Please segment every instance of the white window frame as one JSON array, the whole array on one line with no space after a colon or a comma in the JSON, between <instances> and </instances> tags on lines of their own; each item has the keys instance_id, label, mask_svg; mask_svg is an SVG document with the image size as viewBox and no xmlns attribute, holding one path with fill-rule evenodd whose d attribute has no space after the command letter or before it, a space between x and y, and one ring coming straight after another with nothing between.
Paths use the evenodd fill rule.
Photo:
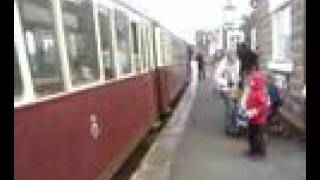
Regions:
<instances>
[{"instance_id":1,"label":"white window frame","mask_svg":"<svg viewBox=\"0 0 320 180\"><path fill-rule=\"evenodd\" d=\"M149 66L150 70L154 70L155 68L154 50L154 41L153 34L154 36L153 27L151 24L148 29L149 31L149 57L150 55L149 64L150 62Z\"/></svg>"},{"instance_id":2,"label":"white window frame","mask_svg":"<svg viewBox=\"0 0 320 180\"><path fill-rule=\"evenodd\" d=\"M138 73L135 69L133 72L133 68L135 68L135 64L132 63L133 59L131 57L131 28L130 21L131 23L132 14L128 9L121 6L112 1L108 0L94 0L99 2L97 3L110 9L110 19L111 45L112 43L111 50L111 58L113 59L114 73L114 78L109 79L102 81L106 84L108 84L123 80L134 76ZM118 59L118 51L117 46L118 44L116 31L115 16L115 11L117 10L122 11L127 15L128 19L128 23L129 29L128 34L129 32L129 56L131 63L131 72L129 73L121 73L121 66L120 62L116 59ZM100 42L100 37L99 40Z\"/></svg>"},{"instance_id":3,"label":"white window frame","mask_svg":"<svg viewBox=\"0 0 320 180\"><path fill-rule=\"evenodd\" d=\"M131 24L134 23L136 24L136 30L135 34L137 39L136 38L138 45L138 49L137 58L139 58L139 63L141 63L140 54L141 54L140 39L140 33L139 29L141 18L136 14L130 11L128 12L129 16L129 43L130 55L132 66L132 70L133 74L136 74L141 73L141 68L139 73L139 71L137 71L137 66L140 66L140 68L142 67L141 64L137 64L136 59L135 61L134 44L135 43L132 38L133 33Z\"/></svg>"},{"instance_id":4,"label":"white window frame","mask_svg":"<svg viewBox=\"0 0 320 180\"><path fill-rule=\"evenodd\" d=\"M14 102L14 108L20 108L25 106L32 105L74 93L92 88L103 85L101 81L101 76L98 80L84 84L72 86L70 76L70 70L68 57L66 48L66 44L64 30L62 18L61 0L51 0L53 15L54 13L54 26L56 33L59 60L61 60L61 66L62 76L64 84L64 91L54 93L42 96L36 96L33 86L33 81L31 75L30 68L26 51L26 48L23 36L22 26L20 17L20 13L15 0L14 2L14 34L15 32L14 39L16 44L18 57L18 62L19 62L23 85L23 93L20 99ZM95 9L93 13L96 13Z\"/></svg>"},{"instance_id":5,"label":"white window frame","mask_svg":"<svg viewBox=\"0 0 320 180\"><path fill-rule=\"evenodd\" d=\"M155 36L156 54L157 66L160 67L164 65L163 61L162 61L161 40L161 31L160 27L155 27Z\"/></svg>"},{"instance_id":6,"label":"white window frame","mask_svg":"<svg viewBox=\"0 0 320 180\"><path fill-rule=\"evenodd\" d=\"M69 92L73 90L73 86L72 85L70 69L69 58L67 52L64 29L63 21L62 12L61 0L51 0L54 13L54 20L56 31L57 37L57 41L59 57L61 61L62 75L64 83L65 91Z\"/></svg>"},{"instance_id":7,"label":"white window frame","mask_svg":"<svg viewBox=\"0 0 320 180\"><path fill-rule=\"evenodd\" d=\"M150 63L150 34L149 27L150 26L146 25L145 30L145 38L146 52L145 57L146 55L146 69L148 72L151 68Z\"/></svg>"},{"instance_id":8,"label":"white window frame","mask_svg":"<svg viewBox=\"0 0 320 180\"><path fill-rule=\"evenodd\" d=\"M281 61L285 58L285 62L292 62L292 59L286 60L286 57L279 56L279 54L278 52L282 50L278 49L278 42L279 44L278 34L280 27L278 27L278 21L280 13L281 13L284 11L289 11L289 26L291 32L290 33L291 38L292 36L292 13L291 15L292 10L292 6L289 5L278 11L272 14L272 51L272 61L275 62ZM292 38L290 39L292 40ZM290 42L292 43L294 42Z\"/></svg>"},{"instance_id":9,"label":"white window frame","mask_svg":"<svg viewBox=\"0 0 320 180\"><path fill-rule=\"evenodd\" d=\"M114 39L115 55L115 62L114 62L116 65L117 78L124 79L132 77L136 75L136 71L132 71L133 67L131 55L131 23L130 25L131 20L130 15L130 11L127 9L123 7L116 4L114 4L113 13L113 18L112 18L114 21L113 25L114 31ZM117 61L118 57L118 50L117 45L118 41L117 38L115 22L115 11L118 11L116 10L126 13L126 15L128 19L128 41L128 54L130 59L129 59L131 63L131 72L129 73L122 73L121 70L122 69L121 65L119 61Z\"/></svg>"},{"instance_id":10,"label":"white window frame","mask_svg":"<svg viewBox=\"0 0 320 180\"><path fill-rule=\"evenodd\" d=\"M143 71L143 63L142 59L143 60L142 48L141 44L142 40L141 32L142 34L142 26L140 22L140 20L137 27L138 42L138 46L139 52L138 56L139 60L140 71L137 73L142 73Z\"/></svg>"},{"instance_id":11,"label":"white window frame","mask_svg":"<svg viewBox=\"0 0 320 180\"><path fill-rule=\"evenodd\" d=\"M146 62L146 70L147 72L151 69L150 66L151 68L150 63L150 43L149 41L150 35L148 23L145 27L144 32L145 37L144 41L145 39L144 45L145 43L145 49L146 47L145 51L146 53L145 52Z\"/></svg>"},{"instance_id":12,"label":"white window frame","mask_svg":"<svg viewBox=\"0 0 320 180\"><path fill-rule=\"evenodd\" d=\"M93 10L94 16L93 14L95 29L95 35L97 51L98 65L100 72L100 82L103 83L105 82L105 74L103 64L103 57L101 47L100 27L98 14L99 10L99 1L97 0L93 0Z\"/></svg>"},{"instance_id":13,"label":"white window frame","mask_svg":"<svg viewBox=\"0 0 320 180\"><path fill-rule=\"evenodd\" d=\"M131 65L130 69L131 67L131 72L129 73L133 74L136 74L136 66L134 61L133 52L133 43L134 43L132 39L132 30L131 23L133 20L132 15L131 17L131 13L127 13L128 15L128 34L129 32L128 39L128 43L129 57L130 59L129 60Z\"/></svg>"},{"instance_id":14,"label":"white window frame","mask_svg":"<svg viewBox=\"0 0 320 180\"><path fill-rule=\"evenodd\" d=\"M111 58L113 61L113 63L114 77L110 79L105 79L104 77L104 82L107 83L116 81L120 74L119 63L118 63L116 58L117 48L117 41L115 29L115 6L116 6L112 1L108 0L94 0L97 1L98 6L97 11L98 11L99 6L102 6L109 9L110 21L110 30L111 36L110 34L111 40ZM97 21L98 22L98 26L100 26L99 24L99 17ZM99 28L99 36L100 34L100 27ZM100 50L101 53L101 47L99 44ZM99 37L99 41L101 41L100 36ZM103 60L101 64L103 65ZM103 69L103 73L104 75L104 71ZM102 57L101 61L103 59Z\"/></svg>"},{"instance_id":15,"label":"white window frame","mask_svg":"<svg viewBox=\"0 0 320 180\"><path fill-rule=\"evenodd\" d=\"M23 103L29 101L33 101L35 98L35 96L33 88L33 83L31 75L30 68L27 58L26 48L24 40L22 26L20 17L20 13L18 8L16 0L14 0L14 42L16 46L16 52L18 57L18 61L20 69L21 79L23 88L22 89L22 93L19 99L15 101L14 102L14 107L18 106Z\"/></svg>"},{"instance_id":16,"label":"white window frame","mask_svg":"<svg viewBox=\"0 0 320 180\"><path fill-rule=\"evenodd\" d=\"M95 38L97 50L97 58L98 70L100 71L98 79L92 80L94 81L73 85L72 83L69 60L69 57L67 51L67 46L65 36L65 32L63 18L63 13L62 9L61 0L51 0L56 7L55 10L56 13L55 16L57 20L57 34L61 36L57 39L61 40L60 48L63 48L61 49L62 57L62 66L65 78L67 91L72 92L87 89L90 87L100 83L100 84L104 83L104 81L100 74L104 72L101 72L102 65L101 52L100 45L97 43L100 42L100 37L98 41L97 32L97 12L98 8L97 7L97 0L91 0L92 2L93 14L93 22L95 30L94 38Z\"/></svg>"},{"instance_id":17,"label":"white window frame","mask_svg":"<svg viewBox=\"0 0 320 180\"><path fill-rule=\"evenodd\" d=\"M117 39L116 35L115 20L115 9L114 6L111 10L110 8L110 19L111 33L111 37L112 45L111 49L112 53L112 57L114 61L113 63L114 65L115 76L117 79L120 75L120 66L118 61L117 60Z\"/></svg>"},{"instance_id":18,"label":"white window frame","mask_svg":"<svg viewBox=\"0 0 320 180\"><path fill-rule=\"evenodd\" d=\"M140 35L142 35L141 38L141 42L143 43L144 47L141 47L141 56L143 61L141 61L143 65L144 65L145 62L146 64L147 65L142 66L142 70L141 73L148 73L149 69L149 65L148 60L149 62L148 53L148 49L147 38L146 34L147 36L146 30L147 32L147 27L148 27L144 20L143 21L141 24Z\"/></svg>"},{"instance_id":19,"label":"white window frame","mask_svg":"<svg viewBox=\"0 0 320 180\"><path fill-rule=\"evenodd\" d=\"M97 47L97 51L98 69L100 70L99 77L97 80L83 84L77 85L72 85L69 62L69 58L67 53L62 12L61 0L51 0L54 17L54 25L57 36L56 35L57 41L58 55L61 61L61 68L64 85L64 91L42 96L36 96L33 87L33 81L31 75L23 34L19 10L16 1L14 1L14 39L16 46L16 51L18 56L18 60L20 68L22 84L23 88L21 97L16 101L14 101L14 108L20 108L51 100L57 98L66 96L75 93L113 83L135 76L138 72L134 71L130 73L120 74L120 65L117 59L117 41L115 27L115 7L128 13L128 10L108 0L93 0L93 14L95 30L95 36ZM104 76L103 65L100 43L100 33L98 17L98 8L99 4L107 5L110 11L110 28L112 46L111 47L111 52L115 73L113 78L106 80ZM147 26L137 23L139 47L139 56L142 56L140 44L141 39L140 34L141 28ZM148 73L148 66L146 69L142 69L141 73ZM145 24L149 21L144 20L140 23ZM132 63L131 67L135 67ZM129 50L130 48L130 42L129 44Z\"/></svg>"}]
</instances>

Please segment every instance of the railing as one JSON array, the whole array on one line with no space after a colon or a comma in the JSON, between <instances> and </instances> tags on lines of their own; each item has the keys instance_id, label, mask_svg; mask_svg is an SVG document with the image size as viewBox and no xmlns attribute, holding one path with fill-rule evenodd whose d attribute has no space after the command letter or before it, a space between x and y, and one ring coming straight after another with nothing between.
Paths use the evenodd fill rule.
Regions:
<instances>
[{"instance_id":1,"label":"railing","mask_svg":"<svg viewBox=\"0 0 320 180\"><path fill-rule=\"evenodd\" d=\"M296 132L301 136L305 137L306 125L305 127L306 119L305 112L306 108L305 105L305 101L300 97L296 97L291 95L287 95L284 100L283 106L279 109L279 114L283 123L289 128L295 132Z\"/></svg>"}]
</instances>

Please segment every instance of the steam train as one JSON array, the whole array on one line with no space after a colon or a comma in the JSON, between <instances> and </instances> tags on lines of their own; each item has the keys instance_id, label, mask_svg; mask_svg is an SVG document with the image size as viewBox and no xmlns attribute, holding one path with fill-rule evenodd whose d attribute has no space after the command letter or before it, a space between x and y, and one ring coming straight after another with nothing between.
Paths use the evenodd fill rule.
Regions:
<instances>
[{"instance_id":1,"label":"steam train","mask_svg":"<svg viewBox=\"0 0 320 180\"><path fill-rule=\"evenodd\" d=\"M66 180L75 179L80 180L109 179L133 150L137 144L150 128L156 118L171 111L171 107L180 92L188 85L190 78L187 48L188 43L175 35L157 22L123 3L117 1L103 0L14 0L14 179L19 180L35 180L39 179L54 180Z\"/></svg>"}]
</instances>

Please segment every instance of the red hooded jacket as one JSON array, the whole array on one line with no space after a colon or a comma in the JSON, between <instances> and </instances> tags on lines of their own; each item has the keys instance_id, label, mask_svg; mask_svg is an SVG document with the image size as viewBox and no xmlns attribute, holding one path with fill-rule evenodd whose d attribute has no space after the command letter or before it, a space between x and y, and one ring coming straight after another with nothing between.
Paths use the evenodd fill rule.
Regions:
<instances>
[{"instance_id":1,"label":"red hooded jacket","mask_svg":"<svg viewBox=\"0 0 320 180\"><path fill-rule=\"evenodd\" d=\"M267 94L265 90L266 84L267 82L266 77L262 72L258 71L254 71L250 74L249 78L250 86L250 90L247 97L246 102L246 108L249 109L255 109L257 110L257 114L253 115L250 119L251 124L265 124L266 122L268 110L268 98Z\"/></svg>"}]
</instances>

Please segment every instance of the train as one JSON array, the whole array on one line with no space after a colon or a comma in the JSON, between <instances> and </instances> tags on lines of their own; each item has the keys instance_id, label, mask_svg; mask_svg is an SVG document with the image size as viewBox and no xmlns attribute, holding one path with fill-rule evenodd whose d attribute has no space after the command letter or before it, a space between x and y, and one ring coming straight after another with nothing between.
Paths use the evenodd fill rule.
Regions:
<instances>
[{"instance_id":1,"label":"train","mask_svg":"<svg viewBox=\"0 0 320 180\"><path fill-rule=\"evenodd\" d=\"M91 180L110 179L150 129L153 123L160 115L169 114L175 101L188 85L190 81L190 65L188 55L189 43L172 33L158 22L122 2L113 0L14 0L14 180L35 180L39 179L54 180Z\"/></svg>"}]
</instances>

